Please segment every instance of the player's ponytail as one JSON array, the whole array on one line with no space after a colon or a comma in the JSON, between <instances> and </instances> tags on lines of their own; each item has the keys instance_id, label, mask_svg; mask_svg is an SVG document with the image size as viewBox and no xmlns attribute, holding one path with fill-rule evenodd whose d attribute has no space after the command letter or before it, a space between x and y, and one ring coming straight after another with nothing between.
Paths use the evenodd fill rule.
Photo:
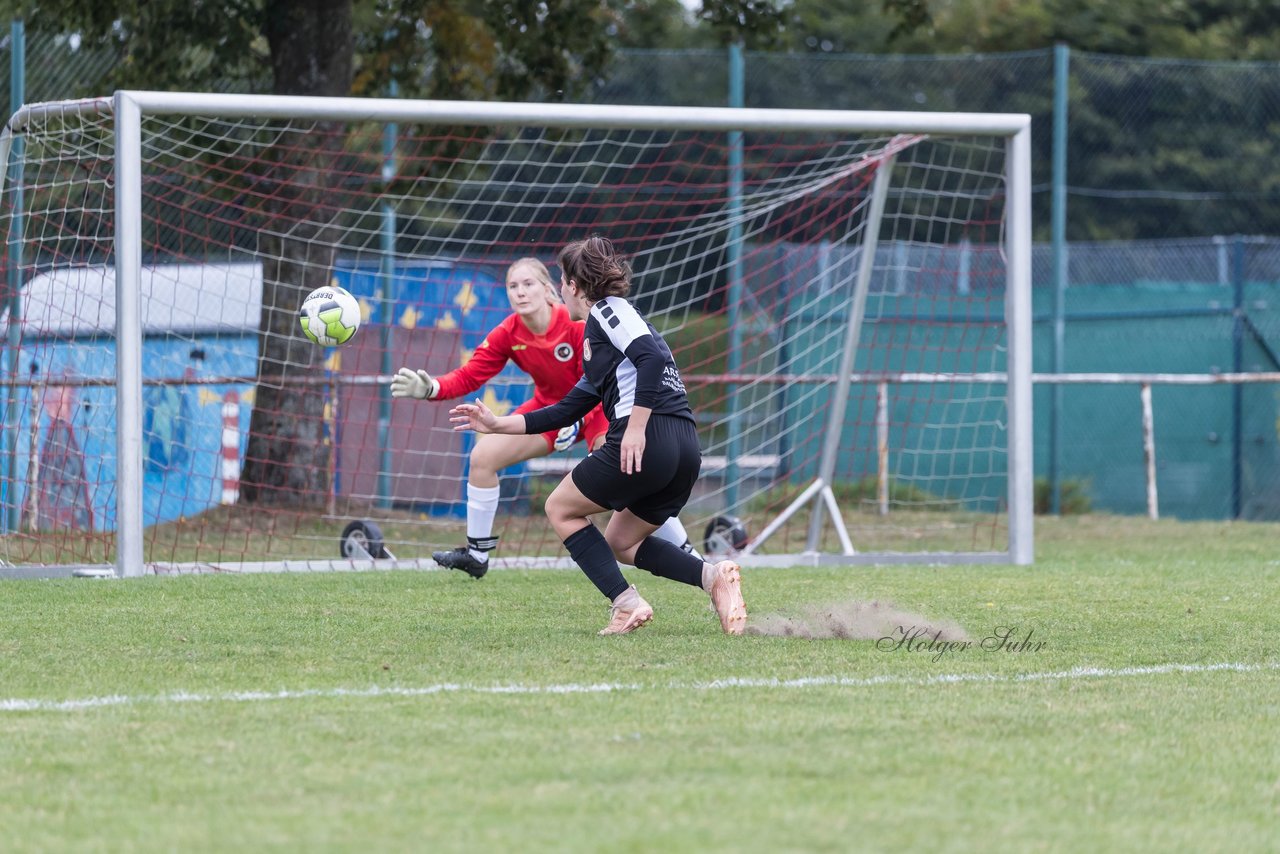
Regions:
<instances>
[{"instance_id":1,"label":"player's ponytail","mask_svg":"<svg viewBox=\"0 0 1280 854\"><path fill-rule=\"evenodd\" d=\"M602 236L594 235L585 239L567 244L559 253L559 264L565 278L575 281L587 299L593 302L612 296L626 297L630 289L631 269L629 263L615 248L610 240Z\"/></svg>"}]
</instances>

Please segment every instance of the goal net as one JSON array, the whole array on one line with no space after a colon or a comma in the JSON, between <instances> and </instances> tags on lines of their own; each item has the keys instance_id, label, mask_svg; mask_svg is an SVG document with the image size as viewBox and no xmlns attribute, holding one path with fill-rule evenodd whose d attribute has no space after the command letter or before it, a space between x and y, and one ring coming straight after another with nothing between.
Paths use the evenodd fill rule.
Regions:
<instances>
[{"instance_id":1,"label":"goal net","mask_svg":"<svg viewBox=\"0 0 1280 854\"><path fill-rule=\"evenodd\" d=\"M699 422L703 473L681 518L696 547L770 565L801 561L1031 561L1031 505L1028 119L1024 116L594 107L121 92L110 98L23 107L4 130L6 281L2 291L4 444L0 448L0 560L12 566L113 567L123 575L175 571L434 566L430 553L465 543L465 485L474 437L450 431L447 402L391 400L389 378L402 365L442 374L461 366L510 310L504 278L512 261L535 256L550 268L565 241L605 233L633 260L632 300L670 342ZM499 566L568 564L541 510L546 496L586 450L581 445L505 469L495 529ZM305 294L324 284L346 287L362 304L363 326L348 346L326 350L305 340L296 318ZM511 365L474 394L502 414L531 396L531 380Z\"/></svg>"}]
</instances>

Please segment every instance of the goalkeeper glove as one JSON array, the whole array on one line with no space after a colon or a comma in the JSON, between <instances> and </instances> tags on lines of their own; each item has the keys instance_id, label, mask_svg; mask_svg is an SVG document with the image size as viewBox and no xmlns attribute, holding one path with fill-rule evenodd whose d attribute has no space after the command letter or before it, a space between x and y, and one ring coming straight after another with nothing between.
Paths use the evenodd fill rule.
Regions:
<instances>
[{"instance_id":1,"label":"goalkeeper glove","mask_svg":"<svg viewBox=\"0 0 1280 854\"><path fill-rule=\"evenodd\" d=\"M429 373L424 370L415 371L403 366L392 379L390 386L392 398L402 398L409 397L419 399L434 399L439 391L439 384Z\"/></svg>"}]
</instances>

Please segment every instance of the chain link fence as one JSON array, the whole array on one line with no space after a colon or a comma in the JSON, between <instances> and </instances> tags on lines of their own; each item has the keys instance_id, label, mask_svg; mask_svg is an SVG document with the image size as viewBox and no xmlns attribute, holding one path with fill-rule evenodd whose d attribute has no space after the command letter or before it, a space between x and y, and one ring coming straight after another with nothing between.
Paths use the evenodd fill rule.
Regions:
<instances>
[{"instance_id":1,"label":"chain link fence","mask_svg":"<svg viewBox=\"0 0 1280 854\"><path fill-rule=\"evenodd\" d=\"M118 56L112 51L84 46L77 35L34 31L28 28L25 32L25 68L20 71L25 91L25 102L30 103L95 96L110 91L112 73L118 64ZM11 115L18 106L10 102L14 70L11 65L14 33L7 27L0 41L0 97L6 106L5 117Z\"/></svg>"},{"instance_id":2,"label":"chain link fence","mask_svg":"<svg viewBox=\"0 0 1280 854\"><path fill-rule=\"evenodd\" d=\"M1280 63L1236 63L1130 58L1078 52L1070 54L1067 84L1065 371L1200 372L1280 369L1275 356L1280 350L1280 239L1280 159L1273 126L1280 118ZM1052 49L996 55L918 56L745 53L744 107L779 108L1026 112L1032 116L1036 371L1051 371L1055 290L1055 253L1050 238L1055 63ZM1162 514L1187 517L1280 518L1280 442L1277 435L1280 390L1264 384L1237 391L1224 387L1155 389L1155 404ZM1086 492L1095 509L1139 513L1146 508L1137 388L1086 386L1061 390L1062 477ZM578 100L606 104L721 106L728 104L730 69L726 51L620 51L608 74ZM34 102L109 93L118 57L110 51L85 49L73 35L27 30L24 100ZM1047 469L1046 429L1053 404L1047 387L1037 389L1037 472ZM0 91L9 112L11 39L0 40ZM226 81L221 90L248 89Z\"/></svg>"}]
</instances>

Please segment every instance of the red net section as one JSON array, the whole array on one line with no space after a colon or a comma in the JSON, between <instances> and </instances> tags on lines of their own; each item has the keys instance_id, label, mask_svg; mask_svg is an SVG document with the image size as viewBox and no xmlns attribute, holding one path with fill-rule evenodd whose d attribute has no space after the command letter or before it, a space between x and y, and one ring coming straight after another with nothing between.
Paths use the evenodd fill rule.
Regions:
<instances>
[{"instance_id":1,"label":"red net section","mask_svg":"<svg viewBox=\"0 0 1280 854\"><path fill-rule=\"evenodd\" d=\"M142 171L145 551L155 569L194 565L234 570L249 562L318 569L368 555L431 563L432 552L463 545L475 437L449 430L447 401L392 400L390 376L403 365L442 376L466 364L513 311L505 281L516 259L538 258L558 283L555 255L566 241L601 232L633 259L632 301L670 343L697 414L704 453L703 475L682 520L696 546L722 548L726 516L758 532L814 479L825 442L837 430L836 483L859 547L913 551L1003 548L1006 477L1003 383L987 378L942 382L910 374L998 372L1004 366L1003 143L988 140L608 129L491 128L193 119L144 119ZM22 296L5 362L17 437L4 452L4 559L11 563L92 563L112 560L116 517L114 209L110 117L82 112L26 130L21 259ZM505 466L492 534L500 537L495 557L510 560L564 558L541 510L545 497L587 449L580 443ZM848 409L834 420L829 409L867 234L871 182L881 168L892 172L870 272ZM322 348L303 336L298 313L307 293L332 286L348 290L360 305L361 328L345 347ZM533 380L512 362L469 393L502 414L531 399ZM808 519L796 517L770 546L774 551L799 551Z\"/></svg>"}]
</instances>

